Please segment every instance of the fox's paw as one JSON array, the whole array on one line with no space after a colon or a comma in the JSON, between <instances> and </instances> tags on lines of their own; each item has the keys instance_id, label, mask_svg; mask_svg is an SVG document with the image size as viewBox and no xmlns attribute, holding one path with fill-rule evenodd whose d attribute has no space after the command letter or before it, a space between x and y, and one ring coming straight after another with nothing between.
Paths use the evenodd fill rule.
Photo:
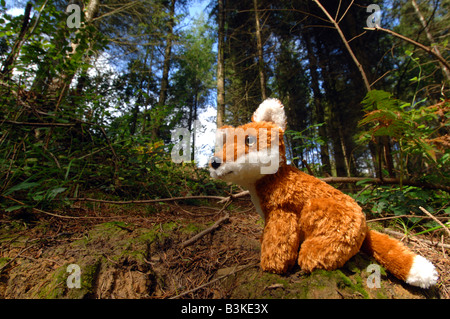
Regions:
<instances>
[{"instance_id":1,"label":"fox's paw","mask_svg":"<svg viewBox=\"0 0 450 319\"><path fill-rule=\"evenodd\" d=\"M266 272L274 273L279 274L284 274L288 272L292 267L294 264L294 262L281 261L277 261L268 259L261 258L261 269Z\"/></svg>"}]
</instances>

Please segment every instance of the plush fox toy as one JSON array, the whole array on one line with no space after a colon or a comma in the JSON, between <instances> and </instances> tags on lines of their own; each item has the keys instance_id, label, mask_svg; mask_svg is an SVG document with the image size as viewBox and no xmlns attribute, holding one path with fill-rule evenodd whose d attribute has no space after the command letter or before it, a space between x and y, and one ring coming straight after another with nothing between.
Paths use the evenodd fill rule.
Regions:
<instances>
[{"instance_id":1,"label":"plush fox toy","mask_svg":"<svg viewBox=\"0 0 450 319\"><path fill-rule=\"evenodd\" d=\"M277 99L266 99L253 114L251 123L236 128L225 126L216 131L216 151L209 164L211 177L235 183L248 189L256 209L265 221L265 225L261 242L261 268L265 271L276 273L285 273L297 262L303 271L310 272L316 269L332 270L341 267L361 249L372 256L393 275L409 284L428 289L437 282L438 276L434 266L425 258L415 254L400 242L385 235L367 228L364 212L352 198L329 185L287 164L283 136L286 124L286 118L283 105Z\"/></svg>"}]
</instances>

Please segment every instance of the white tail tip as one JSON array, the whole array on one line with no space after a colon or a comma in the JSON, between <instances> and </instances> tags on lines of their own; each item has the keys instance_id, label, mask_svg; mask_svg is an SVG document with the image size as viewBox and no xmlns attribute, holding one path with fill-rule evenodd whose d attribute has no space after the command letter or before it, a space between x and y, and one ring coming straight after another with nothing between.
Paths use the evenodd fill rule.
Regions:
<instances>
[{"instance_id":1,"label":"white tail tip","mask_svg":"<svg viewBox=\"0 0 450 319\"><path fill-rule=\"evenodd\" d=\"M405 283L423 288L430 288L431 286L435 285L438 279L438 274L433 264L425 258L421 256L415 255L413 263Z\"/></svg>"}]
</instances>

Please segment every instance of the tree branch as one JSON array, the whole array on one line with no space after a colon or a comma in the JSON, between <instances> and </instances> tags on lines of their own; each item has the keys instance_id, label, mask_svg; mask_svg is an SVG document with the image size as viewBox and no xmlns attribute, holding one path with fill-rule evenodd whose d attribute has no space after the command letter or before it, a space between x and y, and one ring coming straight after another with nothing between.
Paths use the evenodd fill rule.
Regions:
<instances>
[{"instance_id":1,"label":"tree branch","mask_svg":"<svg viewBox=\"0 0 450 319\"><path fill-rule=\"evenodd\" d=\"M322 5L318 0L313 0L320 8L322 10L329 20L334 26L342 40L350 55L360 72L364 82L366 88L368 92L371 91L370 84L362 66L356 57L352 50L341 29L336 21L328 12ZM340 20L344 17L348 10L350 6L349 6L346 11L343 15Z\"/></svg>"},{"instance_id":2,"label":"tree branch","mask_svg":"<svg viewBox=\"0 0 450 319\"><path fill-rule=\"evenodd\" d=\"M63 200L74 201L85 201L101 203L106 203L119 205L132 204L144 204L162 202L182 200L191 199L208 199L225 200L230 197L216 196L210 196L204 195L206 196L199 195L201 196L194 196L176 197L156 199L144 200L136 200L122 201L106 200L90 198L66 198Z\"/></svg>"},{"instance_id":3,"label":"tree branch","mask_svg":"<svg viewBox=\"0 0 450 319\"><path fill-rule=\"evenodd\" d=\"M424 208L420 206L419 205L419 209L424 213L434 220L435 221L441 226L443 227L443 228L447 233L450 237L450 231L448 227L449 226L444 225L444 223L443 223L429 212Z\"/></svg>"},{"instance_id":4,"label":"tree branch","mask_svg":"<svg viewBox=\"0 0 450 319\"><path fill-rule=\"evenodd\" d=\"M69 123L50 123L26 122L22 122L7 120L2 121L2 123L4 123L21 126L28 126L47 127L54 127L58 126L63 127L71 127L76 125L77 124Z\"/></svg>"},{"instance_id":5,"label":"tree branch","mask_svg":"<svg viewBox=\"0 0 450 319\"><path fill-rule=\"evenodd\" d=\"M249 191L246 190L239 193L228 196L212 196L204 195L194 196L176 197L145 200L137 200L119 201L88 198L66 198L63 200L74 201L85 201L120 205L131 204L144 204L193 199L210 199L219 200L219 204L232 200L236 198L244 197L249 195ZM378 178L356 177L328 177L324 178L318 178L322 181L329 183L355 183L363 181L367 183L385 185L392 185L399 184L401 180L394 178L383 178L382 180ZM450 193L450 186L437 184L432 184L424 182L405 180L402 185L420 187L430 189L436 189L443 190Z\"/></svg>"},{"instance_id":6,"label":"tree branch","mask_svg":"<svg viewBox=\"0 0 450 319\"><path fill-rule=\"evenodd\" d=\"M354 177L328 177L326 178L319 179L327 183L355 183L359 182L364 181L368 183L384 185L395 184L400 184L400 180L396 178L383 178L382 180L379 178ZM438 189L450 192L450 186L437 184L432 184L424 182L414 181L410 180L402 181L403 185L420 187L430 189Z\"/></svg>"},{"instance_id":7,"label":"tree branch","mask_svg":"<svg viewBox=\"0 0 450 319\"><path fill-rule=\"evenodd\" d=\"M215 222L212 226L202 231L191 238L181 243L179 247L184 248L192 244L199 239L215 230L223 223L228 221L229 219L229 214L228 214L223 217Z\"/></svg>"},{"instance_id":8,"label":"tree branch","mask_svg":"<svg viewBox=\"0 0 450 319\"><path fill-rule=\"evenodd\" d=\"M450 69L450 64L439 54L437 54L433 48L424 45L409 38L395 32L391 30L380 27L370 28L368 28L366 26L365 30L376 31L381 31L385 32L416 46L420 48L430 54L434 56L438 59L440 63L442 63L445 68Z\"/></svg>"}]
</instances>

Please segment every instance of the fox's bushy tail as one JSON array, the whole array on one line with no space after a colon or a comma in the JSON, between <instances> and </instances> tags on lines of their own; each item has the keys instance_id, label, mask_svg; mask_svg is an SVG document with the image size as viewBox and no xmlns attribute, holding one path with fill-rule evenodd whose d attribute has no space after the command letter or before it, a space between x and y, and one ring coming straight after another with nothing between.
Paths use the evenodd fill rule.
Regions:
<instances>
[{"instance_id":1,"label":"fox's bushy tail","mask_svg":"<svg viewBox=\"0 0 450 319\"><path fill-rule=\"evenodd\" d=\"M428 288L436 284L438 278L438 274L433 264L425 258L414 253L399 241L388 236L372 230L369 230L361 248L366 253L372 256L393 275L409 284L423 288Z\"/></svg>"}]
</instances>

